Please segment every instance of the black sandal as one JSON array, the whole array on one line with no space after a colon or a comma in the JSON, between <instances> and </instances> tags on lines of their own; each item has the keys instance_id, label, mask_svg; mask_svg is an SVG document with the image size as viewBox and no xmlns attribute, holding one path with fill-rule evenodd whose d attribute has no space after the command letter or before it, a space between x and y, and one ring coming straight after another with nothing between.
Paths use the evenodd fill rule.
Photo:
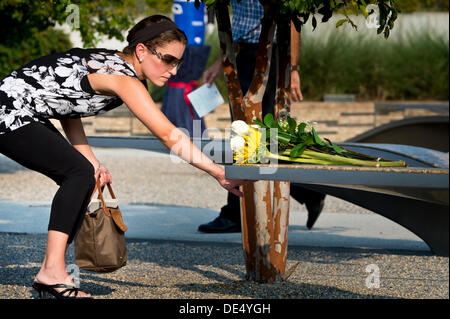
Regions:
<instances>
[{"instance_id":1,"label":"black sandal","mask_svg":"<svg viewBox=\"0 0 450 319\"><path fill-rule=\"evenodd\" d=\"M64 284L46 285L38 282L34 282L32 286L39 294L39 298L46 298L48 293L52 295L57 299L94 299L91 297L77 297L79 289L73 286ZM60 292L56 291L60 288L67 288Z\"/></svg>"}]
</instances>

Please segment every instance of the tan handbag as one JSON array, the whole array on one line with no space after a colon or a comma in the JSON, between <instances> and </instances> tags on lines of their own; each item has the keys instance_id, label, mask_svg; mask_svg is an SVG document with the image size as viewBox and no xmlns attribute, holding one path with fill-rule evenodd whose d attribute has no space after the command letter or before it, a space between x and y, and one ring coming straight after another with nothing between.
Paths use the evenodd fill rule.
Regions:
<instances>
[{"instance_id":1,"label":"tan handbag","mask_svg":"<svg viewBox=\"0 0 450 319\"><path fill-rule=\"evenodd\" d=\"M112 198L111 200L105 200L103 194L99 179L97 179L96 187L91 197L98 191L98 198L91 201L89 205L80 230L75 241L75 258L77 266L81 269L97 272L112 272L126 265L127 258L125 238L124 234L127 229L122 217L117 200L110 184L106 184Z\"/></svg>"}]
</instances>

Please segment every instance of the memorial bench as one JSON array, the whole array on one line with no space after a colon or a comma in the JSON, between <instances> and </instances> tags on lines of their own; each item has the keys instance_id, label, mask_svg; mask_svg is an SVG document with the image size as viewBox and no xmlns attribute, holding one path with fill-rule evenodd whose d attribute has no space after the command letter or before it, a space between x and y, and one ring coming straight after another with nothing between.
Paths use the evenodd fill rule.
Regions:
<instances>
[{"instance_id":1,"label":"memorial bench","mask_svg":"<svg viewBox=\"0 0 450 319\"><path fill-rule=\"evenodd\" d=\"M232 154L227 140L194 140L193 142L203 150L205 154L219 164L225 164L226 177L254 180L270 180L289 181L345 200L375 212L407 228L427 243L433 253L442 256L449 256L449 181L448 158L439 158L445 153L417 147L402 145L374 145L351 143L340 144L352 150L392 160L404 160L409 166L405 168L370 168L362 167L282 164L272 165L232 165ZM90 145L98 147L129 148L169 153L166 147L155 137L103 137L89 136L88 140Z\"/></svg>"}]
</instances>

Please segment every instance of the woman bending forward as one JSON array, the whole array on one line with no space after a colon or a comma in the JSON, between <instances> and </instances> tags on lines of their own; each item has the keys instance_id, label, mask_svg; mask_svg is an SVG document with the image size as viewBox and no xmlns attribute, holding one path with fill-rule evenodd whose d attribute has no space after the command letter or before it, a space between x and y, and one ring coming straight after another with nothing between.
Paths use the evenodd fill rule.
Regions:
<instances>
[{"instance_id":1,"label":"woman bending forward","mask_svg":"<svg viewBox=\"0 0 450 319\"><path fill-rule=\"evenodd\" d=\"M213 162L191 143L190 139L174 126L156 106L143 83L147 79L157 86L163 86L181 65L181 60L187 41L185 34L167 17L156 15L145 18L130 30L127 39L129 45L121 52L105 49L87 49L75 48L62 53L46 56L35 60L14 71L0 82L0 152L24 166L48 176L60 186L52 202L45 258L33 284L35 290L49 292L59 298L92 297L86 293L77 289L66 272L64 257L67 246L71 243L79 230L91 195L95 185L96 178L100 177L102 185L111 181L111 174L97 160L88 144L80 118L103 113L125 103L138 119L170 149L176 150L178 155L196 167L208 173L218 181L221 186L237 195L242 196L241 192L234 188L245 181L225 179L223 168ZM70 144L51 123L48 119L59 119Z\"/></svg>"}]
</instances>

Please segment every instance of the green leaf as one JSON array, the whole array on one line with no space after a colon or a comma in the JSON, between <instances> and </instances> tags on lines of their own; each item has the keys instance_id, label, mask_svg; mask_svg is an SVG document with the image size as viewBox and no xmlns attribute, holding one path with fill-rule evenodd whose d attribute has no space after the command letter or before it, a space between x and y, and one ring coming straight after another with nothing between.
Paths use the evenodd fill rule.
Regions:
<instances>
[{"instance_id":1,"label":"green leaf","mask_svg":"<svg viewBox=\"0 0 450 319\"><path fill-rule=\"evenodd\" d=\"M333 142L326 138L324 138L330 145L333 149L336 152L340 154L344 153L346 151L333 143Z\"/></svg>"},{"instance_id":2,"label":"green leaf","mask_svg":"<svg viewBox=\"0 0 450 319\"><path fill-rule=\"evenodd\" d=\"M301 135L300 138L303 144L307 145L308 146L314 145L315 143L313 135L308 133L305 133Z\"/></svg>"},{"instance_id":3,"label":"green leaf","mask_svg":"<svg viewBox=\"0 0 450 319\"><path fill-rule=\"evenodd\" d=\"M317 25L317 21L315 17L313 15L313 17L312 21L313 31L316 29Z\"/></svg>"},{"instance_id":4,"label":"green leaf","mask_svg":"<svg viewBox=\"0 0 450 319\"><path fill-rule=\"evenodd\" d=\"M377 34L381 34L383 32L384 28L385 27L381 25L377 30Z\"/></svg>"},{"instance_id":5,"label":"green leaf","mask_svg":"<svg viewBox=\"0 0 450 319\"><path fill-rule=\"evenodd\" d=\"M316 143L322 146L326 146L326 145L320 138L316 132L314 128L312 128L312 132L315 143Z\"/></svg>"},{"instance_id":6,"label":"green leaf","mask_svg":"<svg viewBox=\"0 0 450 319\"><path fill-rule=\"evenodd\" d=\"M301 156L305 150L307 146L308 145L302 144L298 144L292 149L289 155L292 158L296 158Z\"/></svg>"},{"instance_id":7,"label":"green leaf","mask_svg":"<svg viewBox=\"0 0 450 319\"><path fill-rule=\"evenodd\" d=\"M264 124L269 128L279 128L278 124L274 119L273 114L269 113L264 117Z\"/></svg>"},{"instance_id":8,"label":"green leaf","mask_svg":"<svg viewBox=\"0 0 450 319\"><path fill-rule=\"evenodd\" d=\"M336 24L336 28L340 27L341 26L346 22L347 22L347 19L343 19L339 20Z\"/></svg>"},{"instance_id":9,"label":"green leaf","mask_svg":"<svg viewBox=\"0 0 450 319\"><path fill-rule=\"evenodd\" d=\"M206 6L208 7L215 4L216 0L205 0L203 1Z\"/></svg>"},{"instance_id":10,"label":"green leaf","mask_svg":"<svg viewBox=\"0 0 450 319\"><path fill-rule=\"evenodd\" d=\"M258 118L257 118L253 120L253 122L261 127L266 128L268 127Z\"/></svg>"},{"instance_id":11,"label":"green leaf","mask_svg":"<svg viewBox=\"0 0 450 319\"><path fill-rule=\"evenodd\" d=\"M303 134L305 129L307 125L305 122L303 122L299 124L298 127L297 135L300 137Z\"/></svg>"},{"instance_id":12,"label":"green leaf","mask_svg":"<svg viewBox=\"0 0 450 319\"><path fill-rule=\"evenodd\" d=\"M288 117L288 132L293 135L295 135L295 131L297 126L297 124L295 120L289 116Z\"/></svg>"},{"instance_id":13,"label":"green leaf","mask_svg":"<svg viewBox=\"0 0 450 319\"><path fill-rule=\"evenodd\" d=\"M272 139L279 143L284 144L288 144L291 140L291 138L287 135L280 133L279 133L274 136L271 136Z\"/></svg>"}]
</instances>

